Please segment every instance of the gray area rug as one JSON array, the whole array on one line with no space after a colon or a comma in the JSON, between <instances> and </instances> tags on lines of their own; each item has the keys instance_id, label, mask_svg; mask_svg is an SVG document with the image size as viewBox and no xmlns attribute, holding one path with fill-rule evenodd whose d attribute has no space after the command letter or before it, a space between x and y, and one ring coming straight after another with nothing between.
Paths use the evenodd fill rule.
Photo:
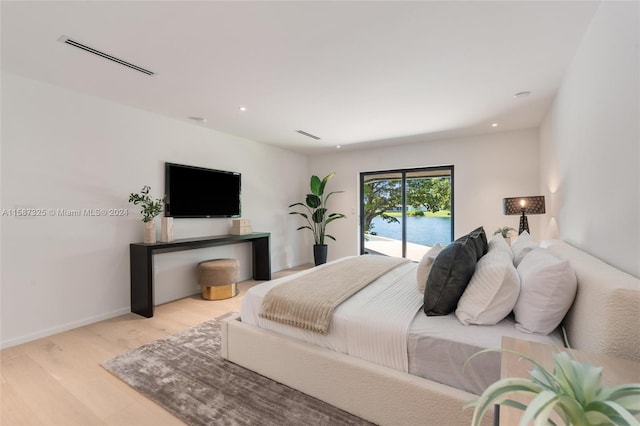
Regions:
<instances>
[{"instance_id":1,"label":"gray area rug","mask_svg":"<svg viewBox=\"0 0 640 426\"><path fill-rule=\"evenodd\" d=\"M223 359L220 355L220 325L217 318L123 354L102 363L104 368L164 408L189 425L372 425L370 423L328 404Z\"/></svg>"}]
</instances>

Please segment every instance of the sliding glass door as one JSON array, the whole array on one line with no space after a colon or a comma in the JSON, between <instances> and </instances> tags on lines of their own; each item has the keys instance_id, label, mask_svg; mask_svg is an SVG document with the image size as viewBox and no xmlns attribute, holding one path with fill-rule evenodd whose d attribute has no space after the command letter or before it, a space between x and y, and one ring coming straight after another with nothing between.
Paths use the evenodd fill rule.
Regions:
<instances>
[{"instance_id":1,"label":"sliding glass door","mask_svg":"<svg viewBox=\"0 0 640 426\"><path fill-rule=\"evenodd\" d=\"M428 249L437 243L442 245L450 243L453 239L453 166L442 166L414 169L406 169L360 173L361 215L361 253L368 253L404 257L418 261Z\"/></svg>"}]
</instances>

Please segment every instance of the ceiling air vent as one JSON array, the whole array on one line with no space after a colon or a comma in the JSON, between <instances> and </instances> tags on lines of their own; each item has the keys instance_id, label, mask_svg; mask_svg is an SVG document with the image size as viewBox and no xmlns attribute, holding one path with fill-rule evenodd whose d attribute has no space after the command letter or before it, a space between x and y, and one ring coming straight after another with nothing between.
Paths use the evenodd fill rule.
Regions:
<instances>
[{"instance_id":1,"label":"ceiling air vent","mask_svg":"<svg viewBox=\"0 0 640 426\"><path fill-rule=\"evenodd\" d=\"M297 132L301 134L316 140L320 140L321 138L309 133L302 130L297 130Z\"/></svg>"},{"instance_id":2,"label":"ceiling air vent","mask_svg":"<svg viewBox=\"0 0 640 426\"><path fill-rule=\"evenodd\" d=\"M145 74L151 76L155 75L155 73L144 68L135 65L128 62L105 53L73 40L66 36L62 36L57 40L63 43L76 47L85 51L96 55L114 62Z\"/></svg>"}]
</instances>

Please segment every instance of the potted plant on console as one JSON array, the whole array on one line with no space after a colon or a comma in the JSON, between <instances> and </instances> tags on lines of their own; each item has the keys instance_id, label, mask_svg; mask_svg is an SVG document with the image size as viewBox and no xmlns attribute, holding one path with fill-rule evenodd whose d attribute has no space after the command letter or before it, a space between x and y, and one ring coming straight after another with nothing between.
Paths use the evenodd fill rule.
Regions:
<instances>
[{"instance_id":1,"label":"potted plant on console","mask_svg":"<svg viewBox=\"0 0 640 426\"><path fill-rule=\"evenodd\" d=\"M330 196L344 191L336 191L324 194L325 187L328 181L335 173L331 173L321 180L318 176L312 175L310 182L310 187L311 193L306 195L305 203L298 202L290 205L289 208L300 206L305 208L307 212L301 211L293 211L288 214L296 214L305 218L308 224L297 228L297 230L306 229L311 230L314 236L314 257L315 265L326 264L327 254L327 246L324 241L325 237L329 238L335 241L335 238L325 232L327 224L337 219L347 217L343 214L339 213L328 213L327 208L327 202Z\"/></svg>"},{"instance_id":2,"label":"potted plant on console","mask_svg":"<svg viewBox=\"0 0 640 426\"><path fill-rule=\"evenodd\" d=\"M154 218L162 212L164 203L166 199L166 195L160 199L152 199L149 195L150 187L145 185L142 189L139 194L131 193L129 198L129 202L142 207L141 214L143 215L144 231L144 243L156 243L156 236Z\"/></svg>"}]
</instances>

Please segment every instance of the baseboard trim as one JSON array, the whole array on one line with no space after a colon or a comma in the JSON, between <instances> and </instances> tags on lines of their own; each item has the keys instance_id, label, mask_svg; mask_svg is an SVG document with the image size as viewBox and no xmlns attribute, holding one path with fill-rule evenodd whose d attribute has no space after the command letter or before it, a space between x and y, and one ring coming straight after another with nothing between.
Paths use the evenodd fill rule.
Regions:
<instances>
[{"instance_id":1,"label":"baseboard trim","mask_svg":"<svg viewBox=\"0 0 640 426\"><path fill-rule=\"evenodd\" d=\"M35 332L9 339L0 341L0 349L4 349L21 344L63 332L94 323L126 314L130 312L130 307L127 307L99 315L82 319Z\"/></svg>"}]
</instances>

